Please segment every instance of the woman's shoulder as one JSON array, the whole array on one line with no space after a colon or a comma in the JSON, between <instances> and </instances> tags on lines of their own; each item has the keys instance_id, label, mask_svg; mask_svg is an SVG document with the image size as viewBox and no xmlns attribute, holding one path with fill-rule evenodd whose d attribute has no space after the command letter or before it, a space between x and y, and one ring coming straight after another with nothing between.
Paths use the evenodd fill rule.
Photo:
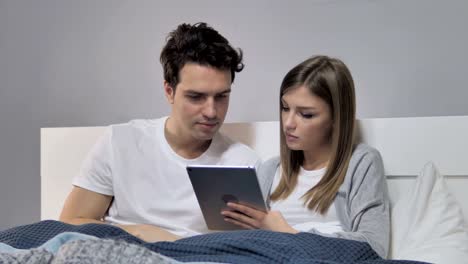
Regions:
<instances>
[{"instance_id":1,"label":"woman's shoulder","mask_svg":"<svg viewBox=\"0 0 468 264\"><path fill-rule=\"evenodd\" d=\"M363 143L361 143L355 146L352 156L349 162L347 174L344 181L350 184L353 182L372 181L376 180L377 181L384 177L384 173L383 162L379 151L372 147Z\"/></svg>"},{"instance_id":2,"label":"woman's shoulder","mask_svg":"<svg viewBox=\"0 0 468 264\"><path fill-rule=\"evenodd\" d=\"M276 171L280 165L281 159L280 161L280 156L276 156L271 158L270 158L265 161L262 162L257 169L257 172L262 175L263 175L263 177L267 178L275 174L277 172Z\"/></svg>"},{"instance_id":3,"label":"woman's shoulder","mask_svg":"<svg viewBox=\"0 0 468 264\"><path fill-rule=\"evenodd\" d=\"M347 174L346 179L350 181L361 181L365 179L368 174L375 174L383 176L384 172L383 166L383 162L379 151L376 149L368 145L363 143L358 143L355 147L351 158L348 165L348 170ZM374 176L370 178L375 178Z\"/></svg>"},{"instance_id":4,"label":"woman's shoulder","mask_svg":"<svg viewBox=\"0 0 468 264\"><path fill-rule=\"evenodd\" d=\"M261 166L264 167L262 166L269 167L278 167L280 165L281 159L280 161L280 156L276 156L272 157L263 162Z\"/></svg>"},{"instance_id":5,"label":"woman's shoulder","mask_svg":"<svg viewBox=\"0 0 468 264\"><path fill-rule=\"evenodd\" d=\"M281 157L278 156L271 158L261 163L257 169L257 177L266 201L270 200L269 199L269 195L273 181L280 164L280 158Z\"/></svg>"},{"instance_id":6,"label":"woman's shoulder","mask_svg":"<svg viewBox=\"0 0 468 264\"><path fill-rule=\"evenodd\" d=\"M354 148L351 158L351 163L358 162L356 163L365 162L381 162L382 159L379 151L376 149L364 143L358 143Z\"/></svg>"}]
</instances>

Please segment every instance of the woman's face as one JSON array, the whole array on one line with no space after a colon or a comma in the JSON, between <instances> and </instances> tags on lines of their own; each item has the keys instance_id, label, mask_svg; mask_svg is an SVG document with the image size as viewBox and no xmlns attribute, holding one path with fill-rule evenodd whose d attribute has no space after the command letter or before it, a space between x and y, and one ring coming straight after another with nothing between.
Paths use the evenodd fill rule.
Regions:
<instances>
[{"instance_id":1,"label":"woman's face","mask_svg":"<svg viewBox=\"0 0 468 264\"><path fill-rule=\"evenodd\" d=\"M304 86L291 89L284 94L281 99L282 104L281 115L283 126L282 128L284 133L287 145L292 150L297 150L310 151L319 150L330 146L331 142L331 135L333 123L330 106L321 98L313 94Z\"/></svg>"}]
</instances>

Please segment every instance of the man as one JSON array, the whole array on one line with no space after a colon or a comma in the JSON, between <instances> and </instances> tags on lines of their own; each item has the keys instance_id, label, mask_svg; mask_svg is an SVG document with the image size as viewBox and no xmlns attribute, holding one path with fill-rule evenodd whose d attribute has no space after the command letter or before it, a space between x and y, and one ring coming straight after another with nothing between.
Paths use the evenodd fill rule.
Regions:
<instances>
[{"instance_id":1,"label":"man","mask_svg":"<svg viewBox=\"0 0 468 264\"><path fill-rule=\"evenodd\" d=\"M166 44L161 53L160 60L164 70L164 89L167 100L171 106L170 116L154 120L135 120L125 124L112 125L94 147L83 164L79 174L73 181L74 186L66 201L60 217L61 221L73 224L94 223L108 223L116 225L132 234L150 242L166 240L171 241L183 237L208 232L200 209L186 171L186 165L194 164L255 165L259 160L256 154L246 146L232 141L218 132L226 116L232 84L236 72L243 70L242 53L232 48L227 40L212 28L203 23L193 25L182 24L174 31L170 33Z\"/></svg>"}]
</instances>

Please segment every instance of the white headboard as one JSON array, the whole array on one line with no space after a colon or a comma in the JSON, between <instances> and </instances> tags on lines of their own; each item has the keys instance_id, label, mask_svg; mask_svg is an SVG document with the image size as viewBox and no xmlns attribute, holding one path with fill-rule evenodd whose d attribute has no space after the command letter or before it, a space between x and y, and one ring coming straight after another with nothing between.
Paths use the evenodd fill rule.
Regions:
<instances>
[{"instance_id":1,"label":"white headboard","mask_svg":"<svg viewBox=\"0 0 468 264\"><path fill-rule=\"evenodd\" d=\"M468 216L468 116L454 116L450 117L394 118L363 119L358 121L361 140L376 148L381 152L388 181L391 200L395 201L400 193L408 191L415 177L423 167L426 162L433 161L439 169L442 175L446 175L449 188L463 208L466 220ZM41 219L58 219L64 201L71 188L71 179L78 172L81 162L96 140L104 132L104 127L74 127L70 128L41 128ZM279 122L251 122L249 123L228 123L223 125L222 131L234 139L242 142L252 147L264 159L274 156L279 155Z\"/></svg>"}]
</instances>

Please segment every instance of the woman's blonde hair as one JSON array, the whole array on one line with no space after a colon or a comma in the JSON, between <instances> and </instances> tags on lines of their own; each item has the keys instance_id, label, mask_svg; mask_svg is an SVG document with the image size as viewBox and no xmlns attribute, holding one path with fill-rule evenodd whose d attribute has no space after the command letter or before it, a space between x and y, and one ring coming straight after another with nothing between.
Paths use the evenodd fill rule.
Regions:
<instances>
[{"instance_id":1,"label":"woman's blonde hair","mask_svg":"<svg viewBox=\"0 0 468 264\"><path fill-rule=\"evenodd\" d=\"M344 180L352 153L354 144L355 110L355 92L353 80L350 72L344 63L338 59L325 56L314 56L296 66L287 73L282 82L280 92L280 116L281 114L281 97L290 90L304 86L313 94L321 98L330 106L333 123L331 134L331 146L332 150L325 174L317 184L304 194L304 202L309 209L317 211L321 214L325 214L334 200L339 188ZM295 188L300 168L304 161L303 151L292 150L288 148L282 128L283 124L280 117L280 148L282 172L280 183L271 196L272 201L287 198Z\"/></svg>"}]
</instances>

